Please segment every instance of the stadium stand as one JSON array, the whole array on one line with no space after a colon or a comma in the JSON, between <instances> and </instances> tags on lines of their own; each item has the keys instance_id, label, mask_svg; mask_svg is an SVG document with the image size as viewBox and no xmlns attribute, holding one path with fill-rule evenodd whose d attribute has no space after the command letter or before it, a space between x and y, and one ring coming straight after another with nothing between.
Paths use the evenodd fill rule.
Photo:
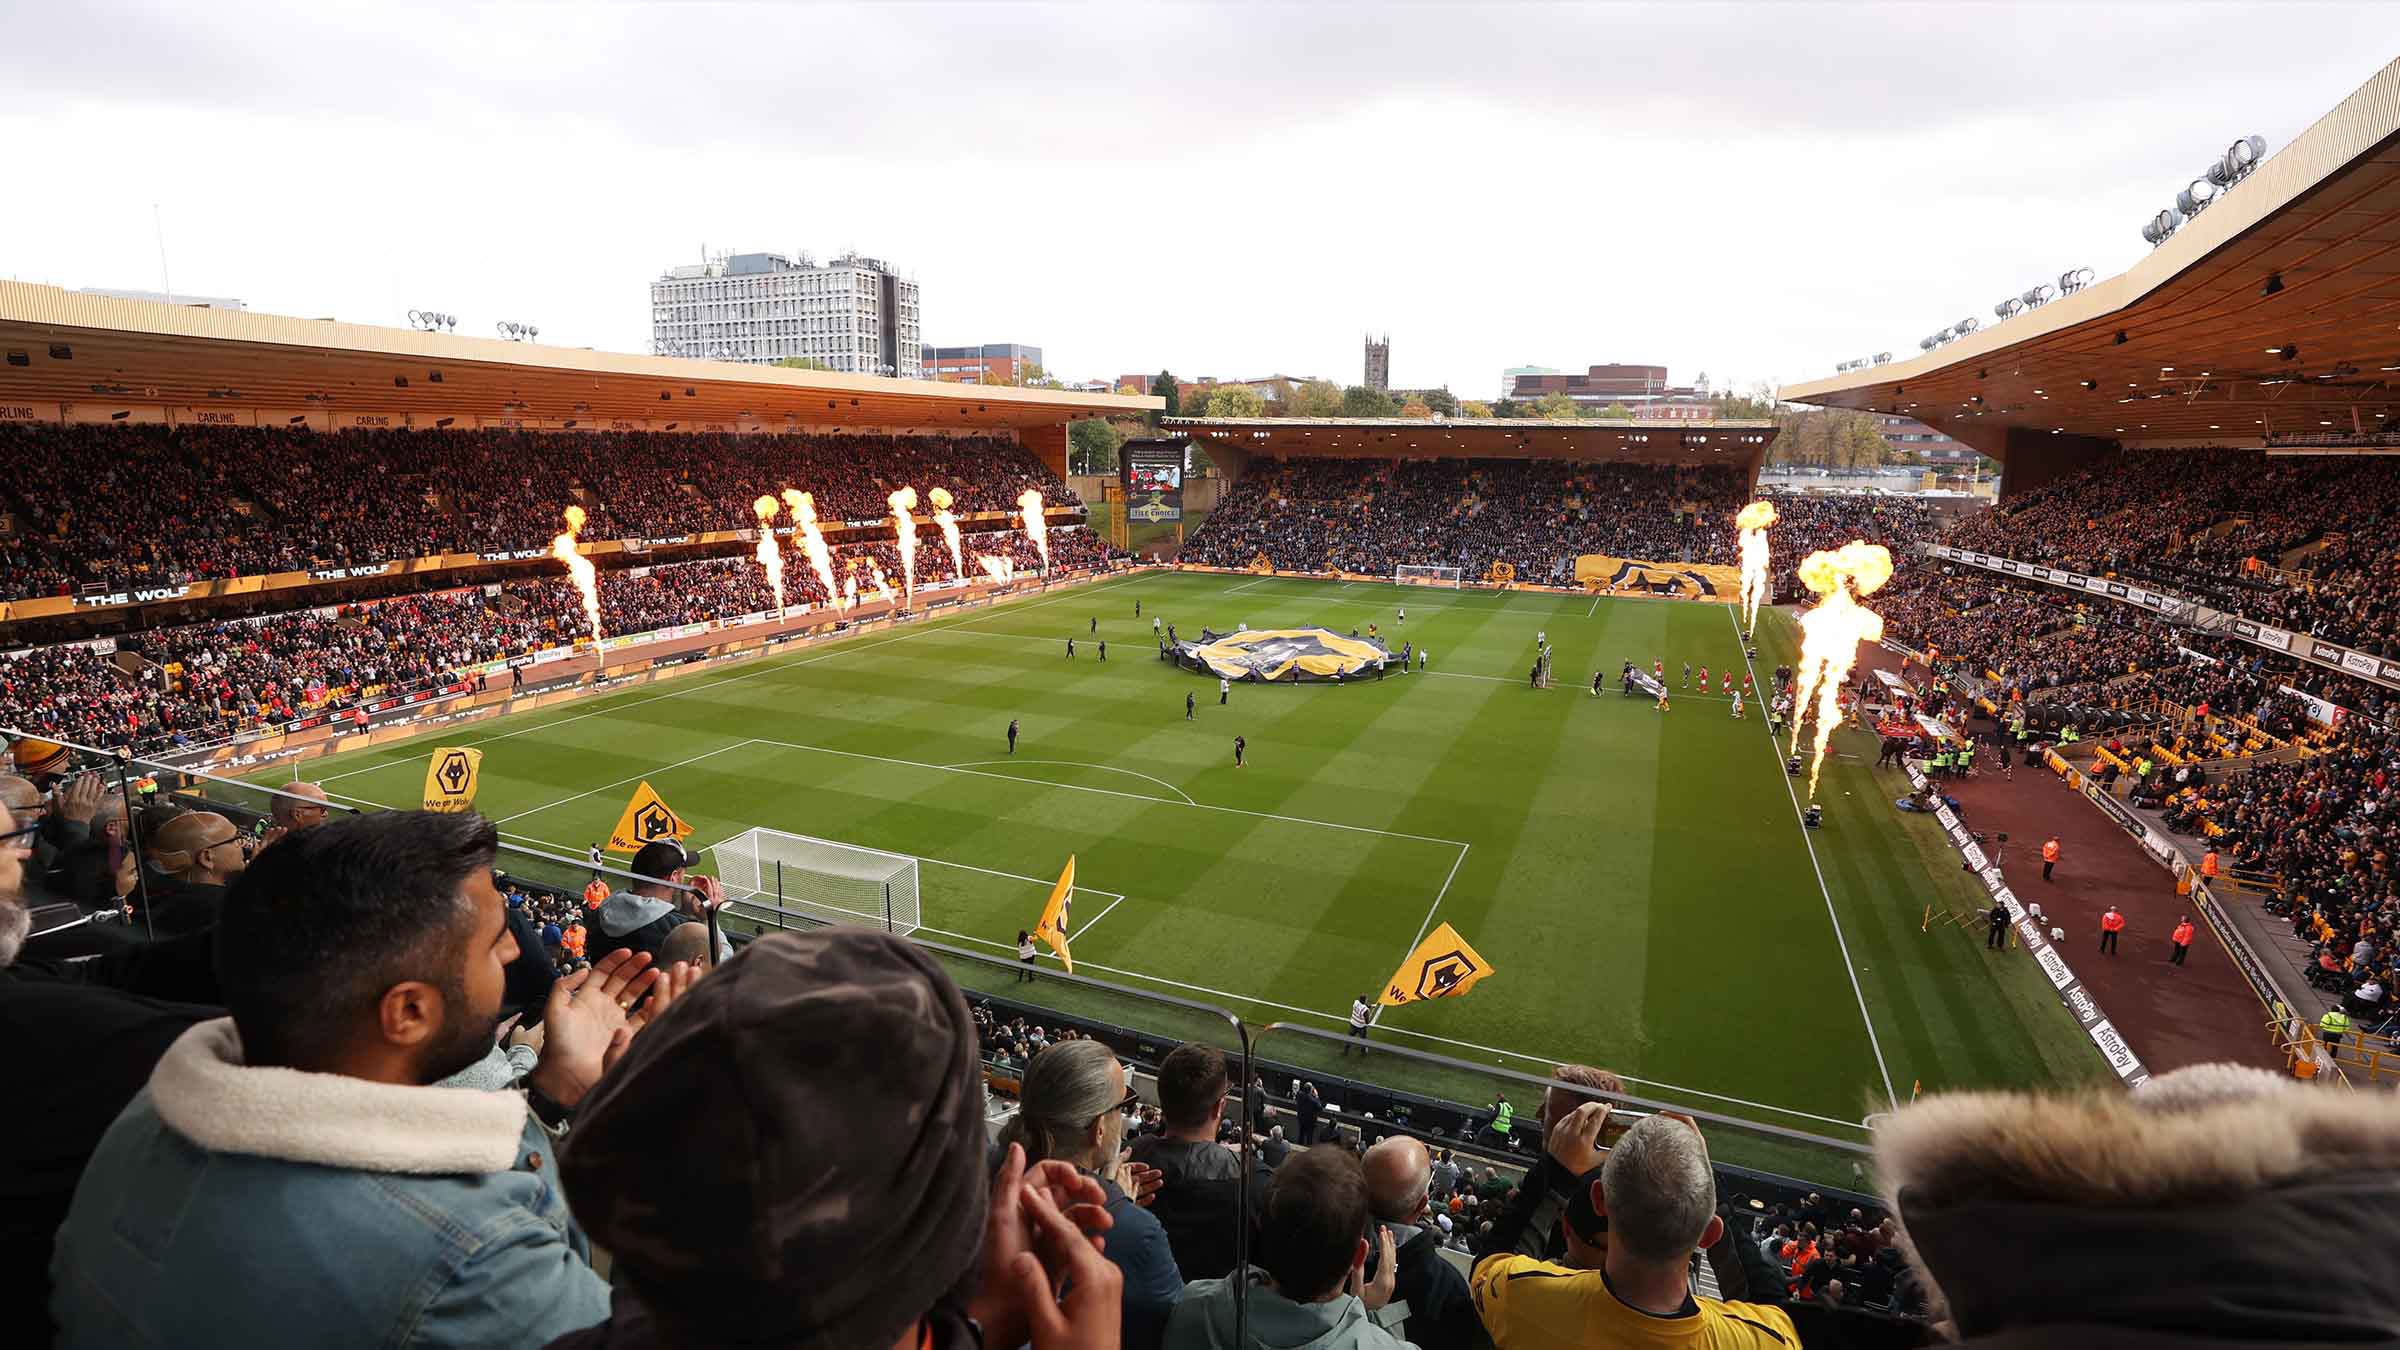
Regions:
<instances>
[{"instance_id":1,"label":"stadium stand","mask_svg":"<svg viewBox=\"0 0 2400 1350\"><path fill-rule=\"evenodd\" d=\"M1036 487L1056 506L1079 504L1063 482L1014 442L995 438L848 434L731 435L598 432L570 435L492 430L315 432L264 428L0 424L0 457L9 527L0 537L0 599L59 594L85 584L115 587L376 563L456 551L498 551L545 547L570 501L588 510L585 539L670 536L754 527L753 498L790 487L810 492L825 521L883 519L889 493L903 485L948 487L960 514L1011 511L1024 488Z\"/></svg>"},{"instance_id":2,"label":"stadium stand","mask_svg":"<svg viewBox=\"0 0 2400 1350\"><path fill-rule=\"evenodd\" d=\"M1185 562L1243 568L1262 555L1277 569L1387 575L1399 564L1455 565L1476 579L1494 562L1512 563L1520 579L1544 581L1570 575L1577 555L1596 554L1655 561L1729 564L1737 561L1729 519L1745 500L1741 476L1731 468L1682 469L1622 463L1580 463L1518 459L1254 459L1182 552ZM1793 556L1854 538L1894 544L1925 536L1930 519L1921 505L1901 498L1794 496L1776 498L1787 519Z\"/></svg>"},{"instance_id":3,"label":"stadium stand","mask_svg":"<svg viewBox=\"0 0 2400 1350\"><path fill-rule=\"evenodd\" d=\"M584 628L580 600L566 579L551 575L488 588L474 588L215 623L153 629L117 638L107 654L88 644L53 645L0 655L0 723L104 748L151 751L225 738L246 729L397 692L454 682L462 669L570 643ZM604 629L613 634L637 633L773 610L773 597L758 563L744 557L602 572L599 583ZM1070 526L1051 531L1052 565L1061 572L1093 570L1104 563L1104 545L1090 530ZM1040 561L1021 531L990 531L961 536L965 556L1007 556L1029 573ZM834 549L837 579L856 561L878 563L896 586L901 571L896 544L881 540ZM786 567L786 604L795 609L828 603L815 572L795 557ZM937 533L928 530L919 540L920 584L950 580L955 571Z\"/></svg>"}]
</instances>

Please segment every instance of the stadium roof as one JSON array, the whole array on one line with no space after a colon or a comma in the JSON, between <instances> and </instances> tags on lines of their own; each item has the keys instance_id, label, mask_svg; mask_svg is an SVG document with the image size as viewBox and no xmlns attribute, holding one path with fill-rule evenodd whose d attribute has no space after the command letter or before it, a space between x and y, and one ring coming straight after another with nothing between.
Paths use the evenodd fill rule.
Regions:
<instances>
[{"instance_id":1,"label":"stadium roof","mask_svg":"<svg viewBox=\"0 0 2400 1350\"><path fill-rule=\"evenodd\" d=\"M1917 356L1782 389L1784 400L1908 415L2003 459L2012 437L2080 436L2133 445L2254 444L2369 434L2400 411L2400 141L2400 63L2395 61L2126 271ZM1989 303L1962 307L1988 316Z\"/></svg>"},{"instance_id":2,"label":"stadium roof","mask_svg":"<svg viewBox=\"0 0 2400 1350\"><path fill-rule=\"evenodd\" d=\"M1666 464L1699 464L1730 455L1746 460L1762 457L1779 430L1772 420L1637 419L1626 421L1499 419L1165 418L1164 427L1191 435L1205 446L1224 444L1269 457L1486 458L1549 458L1606 460Z\"/></svg>"},{"instance_id":3,"label":"stadium roof","mask_svg":"<svg viewBox=\"0 0 2400 1350\"><path fill-rule=\"evenodd\" d=\"M0 282L0 404L94 405L349 411L434 416L516 417L545 424L637 422L659 429L742 423L977 428L1055 426L1074 418L1143 412L1164 406L1160 398L932 382L595 351L366 325L120 299L30 284Z\"/></svg>"}]
</instances>

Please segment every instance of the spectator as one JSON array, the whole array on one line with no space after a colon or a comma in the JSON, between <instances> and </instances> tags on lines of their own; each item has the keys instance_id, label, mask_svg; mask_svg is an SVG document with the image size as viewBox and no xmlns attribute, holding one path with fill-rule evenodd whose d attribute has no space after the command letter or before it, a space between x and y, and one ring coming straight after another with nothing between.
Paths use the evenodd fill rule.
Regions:
<instances>
[{"instance_id":1,"label":"spectator","mask_svg":"<svg viewBox=\"0 0 2400 1350\"><path fill-rule=\"evenodd\" d=\"M1479 1319L1465 1278L1440 1255L1439 1229L1427 1223L1434 1167L1425 1144L1410 1136L1394 1135L1370 1147L1362 1161L1372 1215L1393 1245L1396 1273L1390 1300L1376 1319L1381 1326L1421 1350L1489 1350L1491 1342Z\"/></svg>"},{"instance_id":2,"label":"spectator","mask_svg":"<svg viewBox=\"0 0 2400 1350\"><path fill-rule=\"evenodd\" d=\"M2196 1345L2288 1346L2386 1342L2400 1314L2389 1196L2395 1183L2395 1128L2388 1101L2314 1091L2267 1070L2207 1063L2160 1075L2129 1094L1946 1093L1900 1109L1877 1133L1877 1172L1893 1203L1911 1267L1933 1286L1959 1341L1968 1346Z\"/></svg>"},{"instance_id":3,"label":"spectator","mask_svg":"<svg viewBox=\"0 0 2400 1350\"><path fill-rule=\"evenodd\" d=\"M1135 1202L1139 1186L1123 1153L1123 1104L1134 1100L1124 1066L1106 1046L1092 1039L1059 1042L1035 1056L1024 1075L1018 1112L1001 1132L1000 1143L1022 1145L1028 1163L1061 1160L1098 1179L1112 1223L1103 1253L1122 1275L1122 1338L1127 1350L1155 1350L1164 1334L1168 1315L1185 1287L1159 1220Z\"/></svg>"},{"instance_id":4,"label":"spectator","mask_svg":"<svg viewBox=\"0 0 2400 1350\"><path fill-rule=\"evenodd\" d=\"M628 889L611 892L593 913L589 955L594 961L620 948L656 956L671 933L683 924L704 923L707 910L722 903L722 892L715 878L687 871L698 860L674 840L657 840L644 845L634 857L629 871L639 879ZM719 960L730 959L730 946L720 937Z\"/></svg>"},{"instance_id":5,"label":"spectator","mask_svg":"<svg viewBox=\"0 0 2400 1350\"><path fill-rule=\"evenodd\" d=\"M1233 1272L1239 1208L1240 1156L1217 1139L1231 1080L1224 1055L1214 1047L1194 1041L1177 1047L1161 1063L1156 1080L1163 1130L1135 1142L1132 1160L1161 1172L1162 1184L1153 1209L1167 1233L1177 1267L1188 1280L1221 1278Z\"/></svg>"},{"instance_id":6,"label":"spectator","mask_svg":"<svg viewBox=\"0 0 2400 1350\"><path fill-rule=\"evenodd\" d=\"M162 1054L189 1027L221 1015L213 1008L155 1000L96 984L78 975L19 961L32 922L22 885L27 851L12 842L0 845L0 1045L7 1045L14 1101L0 1117L0 1154L10 1161L0 1172L0 1343L34 1349L52 1344L49 1266L54 1237L93 1150L111 1123L142 1088ZM15 829L15 821L0 804L0 834Z\"/></svg>"},{"instance_id":7,"label":"spectator","mask_svg":"<svg viewBox=\"0 0 2400 1350\"><path fill-rule=\"evenodd\" d=\"M1059 1161L1026 1166L1021 1150L1009 1149L995 1179L987 1163L977 1038L964 998L936 962L901 939L860 928L766 936L700 983L634 1045L585 1103L561 1175L575 1212L615 1257L616 1284L607 1322L552 1342L560 1350L646 1350L650 1347L746 1344L972 1349L1112 1345L1118 1326L1118 1274L1075 1227L1117 1239L1094 1182Z\"/></svg>"},{"instance_id":8,"label":"spectator","mask_svg":"<svg viewBox=\"0 0 2400 1350\"><path fill-rule=\"evenodd\" d=\"M1693 1253L1723 1241L1726 1227L1716 1211L1715 1181L1699 1131L1686 1120L1661 1115L1638 1120L1607 1153L1592 1206L1609 1221L1603 1270L1579 1273L1510 1251L1486 1255L1476 1265L1473 1287L1478 1309L1500 1350L1559 1350L1596 1344L1662 1344L1675 1340L1718 1346L1794 1346L1801 1342L1788 1314L1774 1305L1701 1299L1691 1293L1689 1265ZM1552 1144L1552 1156L1573 1147L1577 1161L1557 1164L1578 1177L1590 1171L1576 1164L1593 1159L1609 1108L1595 1103L1578 1109Z\"/></svg>"},{"instance_id":9,"label":"spectator","mask_svg":"<svg viewBox=\"0 0 2400 1350\"><path fill-rule=\"evenodd\" d=\"M148 886L149 916L154 930L162 936L194 934L215 923L231 881L243 873L250 861L251 840L225 816L212 812L193 811L173 818L149 842L148 855L163 877Z\"/></svg>"},{"instance_id":10,"label":"spectator","mask_svg":"<svg viewBox=\"0 0 2400 1350\"><path fill-rule=\"evenodd\" d=\"M280 786L270 806L271 820L269 839L314 828L324 823L329 811L327 795L323 787L317 783L294 781Z\"/></svg>"},{"instance_id":11,"label":"spectator","mask_svg":"<svg viewBox=\"0 0 2400 1350\"><path fill-rule=\"evenodd\" d=\"M1166 1350L1276 1350L1304 1345L1309 1350L1398 1350L1406 1344L1374 1323L1373 1315L1390 1297L1396 1262L1390 1235L1377 1228L1374 1240L1379 1274L1371 1284L1362 1273L1370 1255L1368 1190L1358 1160L1343 1149L1322 1145L1297 1152L1273 1176L1262 1205L1259 1262L1239 1276L1247 1287L1247 1341L1236 1340L1235 1286L1232 1277L1196 1281L1188 1285L1168 1324Z\"/></svg>"},{"instance_id":12,"label":"spectator","mask_svg":"<svg viewBox=\"0 0 2400 1350\"><path fill-rule=\"evenodd\" d=\"M484 1059L496 1036L505 964L515 955L492 870L498 835L480 816L395 812L347 818L270 847L225 895L217 958L230 1018L198 1024L179 1038L94 1153L57 1240L53 1308L66 1347L170 1343L200 1326L222 1343L347 1346L393 1340L528 1346L592 1323L607 1313L606 1288L587 1264L588 1244L550 1177L552 1137L638 1026L623 1009L656 979L645 957L627 955L557 987L544 1017L545 1040L526 1095L425 1088Z\"/></svg>"}]
</instances>

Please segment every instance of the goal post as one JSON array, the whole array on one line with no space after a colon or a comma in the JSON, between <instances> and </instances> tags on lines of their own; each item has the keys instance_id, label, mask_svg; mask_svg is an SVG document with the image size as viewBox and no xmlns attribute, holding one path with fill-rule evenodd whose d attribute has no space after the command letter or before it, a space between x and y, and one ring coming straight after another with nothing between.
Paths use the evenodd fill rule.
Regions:
<instances>
[{"instance_id":1,"label":"goal post","mask_svg":"<svg viewBox=\"0 0 2400 1350\"><path fill-rule=\"evenodd\" d=\"M1397 585L1431 586L1462 589L1462 568L1450 566L1399 564L1395 566L1393 581Z\"/></svg>"},{"instance_id":2,"label":"goal post","mask_svg":"<svg viewBox=\"0 0 2400 1350\"><path fill-rule=\"evenodd\" d=\"M918 858L756 826L713 846L719 878L731 903L749 910L769 911L766 921L777 927L788 927L795 918L806 924L851 924L882 928L903 937L915 933L921 924Z\"/></svg>"}]
</instances>

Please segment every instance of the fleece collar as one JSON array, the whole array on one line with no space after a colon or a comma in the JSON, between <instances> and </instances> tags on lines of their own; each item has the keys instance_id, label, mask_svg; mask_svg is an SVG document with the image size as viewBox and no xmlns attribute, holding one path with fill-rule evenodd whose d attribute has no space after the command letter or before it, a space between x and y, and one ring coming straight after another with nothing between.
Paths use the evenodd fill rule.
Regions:
<instances>
[{"instance_id":1,"label":"fleece collar","mask_svg":"<svg viewBox=\"0 0 2400 1350\"><path fill-rule=\"evenodd\" d=\"M149 1091L160 1117L170 1128L207 1150L361 1171L425 1175L503 1172L515 1165L526 1118L525 1100L514 1092L390 1085L338 1075L244 1065L238 1034L230 1017L194 1024L175 1041L153 1072Z\"/></svg>"}]
</instances>

